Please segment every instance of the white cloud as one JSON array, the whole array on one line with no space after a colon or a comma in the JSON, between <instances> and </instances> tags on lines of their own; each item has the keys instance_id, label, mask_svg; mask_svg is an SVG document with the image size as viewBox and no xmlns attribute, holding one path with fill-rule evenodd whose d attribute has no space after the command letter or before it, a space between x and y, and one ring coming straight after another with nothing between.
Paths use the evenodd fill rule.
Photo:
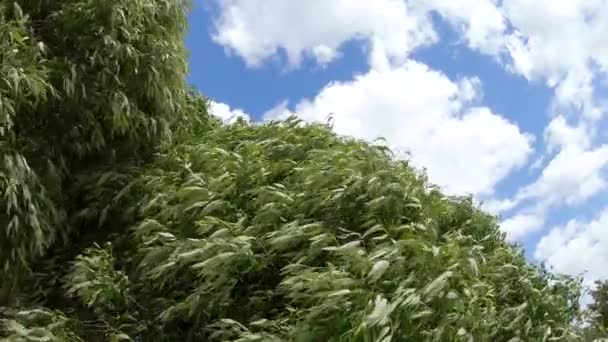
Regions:
<instances>
[{"instance_id":1,"label":"white cloud","mask_svg":"<svg viewBox=\"0 0 608 342\"><path fill-rule=\"evenodd\" d=\"M461 34L469 47L482 51L489 54L496 54L504 49L504 33L506 29L506 21L494 0L409 0L413 7L424 9L424 13L434 11L440 14L445 20L453 25Z\"/></svg>"},{"instance_id":2,"label":"white cloud","mask_svg":"<svg viewBox=\"0 0 608 342\"><path fill-rule=\"evenodd\" d=\"M565 1L543 0L532 1L526 0L504 0L502 6L507 18L516 29L519 36L511 36L518 45L516 54L522 54L527 62L521 64L519 59L514 59L514 67L528 77L540 76L548 78L552 84L574 69L586 66L591 60L608 67L608 50L605 46L605 35L608 30L608 4L603 0L575 0Z\"/></svg>"},{"instance_id":3,"label":"white cloud","mask_svg":"<svg viewBox=\"0 0 608 342\"><path fill-rule=\"evenodd\" d=\"M556 272L577 276L585 273L585 281L589 286L594 280L608 278L608 232L608 209L603 211L593 220L589 222L582 222L578 220L572 220L562 227L555 227L541 239L535 250L535 258L544 262Z\"/></svg>"},{"instance_id":4,"label":"white cloud","mask_svg":"<svg viewBox=\"0 0 608 342\"><path fill-rule=\"evenodd\" d=\"M585 135L579 132L574 128L567 125L562 117L558 117L549 125L546 134L549 149L559 146L560 150L546 166L534 182L521 188L514 197L500 200L494 199L483 205L484 210L499 214L517 209L514 216L502 222L500 227L507 233L509 240L522 240L530 233L542 229L545 217L549 210L564 206L578 206L607 189L608 181L606 171L608 167L608 144L594 149L583 149L579 146L585 146Z\"/></svg>"},{"instance_id":5,"label":"white cloud","mask_svg":"<svg viewBox=\"0 0 608 342\"><path fill-rule=\"evenodd\" d=\"M576 0L564 1L542 0L504 0L497 11L492 8L499 1L487 0L462 0L456 1L431 0L422 2L434 8L467 39L469 47L491 55L506 58L508 68L530 80L540 80L555 91L551 109L552 118L543 132L547 152L540 156L533 168L541 167L548 160L538 179L530 185L522 188L514 198L490 201L485 207L499 213L511 210L532 199L535 212L539 207L541 213L565 205L579 205L606 189L607 181L605 173L608 162L608 147L604 145L597 147L597 133L598 121L604 119L608 109L606 99L599 96L606 91L598 81L605 78L608 71L608 45L604 44L608 29L608 2L604 0ZM479 13L484 10L488 17L494 17L495 26L478 24L478 36L493 38L480 41L494 42L495 50L483 44L472 44L469 38L467 13ZM516 220L506 220L508 231ZM519 210L516 218L530 217ZM509 31L503 30L505 21L510 25ZM530 207L523 207L525 213ZM480 21L485 22L483 16Z\"/></svg>"},{"instance_id":6,"label":"white cloud","mask_svg":"<svg viewBox=\"0 0 608 342\"><path fill-rule=\"evenodd\" d=\"M546 155L541 155L541 156L536 158L529 166L529 171L535 171L540 169L543 168L544 165L546 160Z\"/></svg>"},{"instance_id":7,"label":"white cloud","mask_svg":"<svg viewBox=\"0 0 608 342\"><path fill-rule=\"evenodd\" d=\"M601 0L550 1L504 0L502 4L503 13L515 31L504 39L511 61L511 69L531 80L541 80L555 91L551 110L553 117L543 132L547 151L541 158L549 161L536 181L520 190L515 198L510 200L518 205L527 200L534 200L537 206L555 209L565 205L580 205L606 189L607 181L605 172L608 164L608 147L604 145L598 147L596 128L606 112L607 107L598 96L597 79L603 77L599 74L608 70L608 50L603 42L608 31L608 2Z\"/></svg>"},{"instance_id":8,"label":"white cloud","mask_svg":"<svg viewBox=\"0 0 608 342\"><path fill-rule=\"evenodd\" d=\"M435 34L430 25L422 16L411 12L404 0L331 0L286 1L282 0L217 0L222 14L216 24L215 41L241 57L251 66L255 66L275 55L281 48L286 54L290 66L297 66L305 55L312 56L321 64L330 62L339 55L338 50L343 43L356 39L366 40L380 56L403 61L411 50L417 46L430 43L435 40Z\"/></svg>"},{"instance_id":9,"label":"white cloud","mask_svg":"<svg viewBox=\"0 0 608 342\"><path fill-rule=\"evenodd\" d=\"M518 202L513 199L505 199L501 200L495 199L489 199L491 200L484 201L482 205L481 204L482 209L493 214L497 215L511 210L517 206Z\"/></svg>"},{"instance_id":10,"label":"white cloud","mask_svg":"<svg viewBox=\"0 0 608 342\"><path fill-rule=\"evenodd\" d=\"M568 124L564 116L557 116L551 120L545 129L545 139L549 152L569 146L576 146L583 149L588 149L591 145L592 133L590 128L586 127L583 122L576 126L572 126Z\"/></svg>"},{"instance_id":11,"label":"white cloud","mask_svg":"<svg viewBox=\"0 0 608 342\"><path fill-rule=\"evenodd\" d=\"M595 120L601 117L608 109L597 98L597 90L593 82L599 70L608 70L608 48L605 43L605 38L608 33L608 2L601 0L579 0L563 1L541 0L536 1L522 0L503 0L503 11L516 31L505 39L505 43L510 53L513 70L530 79L544 80L548 85L555 88L555 106L557 111L565 110L576 113L582 113L586 118Z\"/></svg>"},{"instance_id":12,"label":"white cloud","mask_svg":"<svg viewBox=\"0 0 608 342\"><path fill-rule=\"evenodd\" d=\"M379 0L371 2L364 0L305 1L261 0L217 0L220 8L220 16L216 23L215 41L240 56L250 65L258 65L281 50L285 52L291 66L297 66L305 55L313 56L320 64L329 63L340 56L339 49L344 42L361 39L371 46L370 63L374 68L406 61L410 52L416 47L433 43L438 39L429 13L438 13L459 32L469 47L499 58L506 58L509 68L531 80L536 79L544 81L556 90L555 109L582 113L592 119L597 119L608 111L607 106L597 98L597 90L593 83L599 70L608 71L608 45L604 43L608 30L608 3L604 0L574 0L566 1L540 0Z\"/></svg>"},{"instance_id":13,"label":"white cloud","mask_svg":"<svg viewBox=\"0 0 608 342\"><path fill-rule=\"evenodd\" d=\"M415 12L421 15L434 11L438 13L459 32L466 44L471 48L506 61L507 68L531 80L540 80L555 89L554 110L581 113L589 119L597 120L608 111L608 106L597 97L598 90L594 82L601 71L608 72L608 47L605 43L605 38L608 33L608 3L604 0L574 0L564 1L542 0L534 1L524 0L405 0L412 8L423 9Z\"/></svg>"},{"instance_id":14,"label":"white cloud","mask_svg":"<svg viewBox=\"0 0 608 342\"><path fill-rule=\"evenodd\" d=\"M515 241L519 240L527 235L532 232L539 230L543 227L545 219L543 213L531 213L529 214L518 214L508 219L501 222L500 226L501 230L507 234L507 240L511 241Z\"/></svg>"},{"instance_id":15,"label":"white cloud","mask_svg":"<svg viewBox=\"0 0 608 342\"><path fill-rule=\"evenodd\" d=\"M250 121L250 116L241 109L232 109L226 104L219 102L213 101L209 101L209 113L221 119L227 123L232 123L236 121L240 117L246 120L246 121Z\"/></svg>"},{"instance_id":16,"label":"white cloud","mask_svg":"<svg viewBox=\"0 0 608 342\"><path fill-rule=\"evenodd\" d=\"M564 78L559 82L555 88L555 97L553 102L554 111L568 111L574 113L579 113L583 115L583 119L594 121L601 118L606 109L603 104L597 101L596 91L593 85L595 75L589 66L579 66L571 68Z\"/></svg>"},{"instance_id":17,"label":"white cloud","mask_svg":"<svg viewBox=\"0 0 608 342\"><path fill-rule=\"evenodd\" d=\"M517 196L518 201L535 198L549 206L564 204L572 205L579 204L605 189L607 184L605 170L608 165L608 144L592 150L584 150L576 146L571 145L566 147L557 154L545 168L537 181L523 189Z\"/></svg>"},{"instance_id":18,"label":"white cloud","mask_svg":"<svg viewBox=\"0 0 608 342\"><path fill-rule=\"evenodd\" d=\"M524 165L531 151L532 138L520 131L518 127L485 107L474 106L478 99L479 79L464 79L458 82L453 82L441 73L429 69L426 65L411 60L401 67L370 71L348 82L337 82L327 85L313 100L304 100L297 104L294 111L299 117L309 121L324 121L329 113L333 113L335 130L340 134L355 136L371 141L380 136L386 138L391 147L409 149L414 163L419 166L427 167L430 179L454 194L472 193L481 195L492 193L495 185L514 169ZM291 114L284 103L265 114L267 119Z\"/></svg>"}]
</instances>

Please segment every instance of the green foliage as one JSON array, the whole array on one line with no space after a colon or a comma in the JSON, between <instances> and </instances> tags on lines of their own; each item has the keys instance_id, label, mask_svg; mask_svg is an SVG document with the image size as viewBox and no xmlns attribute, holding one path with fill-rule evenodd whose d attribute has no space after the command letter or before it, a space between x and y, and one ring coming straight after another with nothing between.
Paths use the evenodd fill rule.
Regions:
<instances>
[{"instance_id":1,"label":"green foliage","mask_svg":"<svg viewBox=\"0 0 608 342\"><path fill-rule=\"evenodd\" d=\"M608 282L599 280L595 282L595 287L591 289L590 294L592 301L581 317L585 325L582 330L582 332L586 340L601 341L608 340Z\"/></svg>"},{"instance_id":2,"label":"green foliage","mask_svg":"<svg viewBox=\"0 0 608 342\"><path fill-rule=\"evenodd\" d=\"M256 125L241 121L228 126L208 116L206 99L185 85L186 61L183 43L187 3L167 0L71 0L67 1L23 0L0 3L0 158L0 264L0 340L5 341L525 341L582 340L573 324L579 317L580 281L552 274L527 263L521 250L505 242L495 218L480 211L469 198L447 198L420 173L382 146L336 136L326 125L306 125L295 119Z\"/></svg>"},{"instance_id":3,"label":"green foliage","mask_svg":"<svg viewBox=\"0 0 608 342\"><path fill-rule=\"evenodd\" d=\"M5 228L0 231L0 286L10 291L31 269L31 265L53 245L68 241L68 235L74 234L73 212L88 209L80 207L79 197L83 196L81 186L71 186L84 176L95 182L89 175L123 164L150 157L157 145L170 137L170 127L178 121L186 102L187 91L185 85L186 61L183 40L186 24L187 3L167 0L89 1L21 1L4 1L0 6L0 187L3 200L0 204L0 225Z\"/></svg>"},{"instance_id":4,"label":"green foliage","mask_svg":"<svg viewBox=\"0 0 608 342\"><path fill-rule=\"evenodd\" d=\"M80 254L76 259L71 271L66 280L66 293L71 296L75 296L88 307L110 312L116 311L122 309L126 306L128 293L128 279L124 272L114 270L114 260L108 245L108 248L103 249L96 247L86 249L81 256Z\"/></svg>"},{"instance_id":5,"label":"green foliage","mask_svg":"<svg viewBox=\"0 0 608 342\"><path fill-rule=\"evenodd\" d=\"M177 326L184 330L174 337L192 335L201 340L293 340L298 341L337 340L465 340L469 338L498 341L576 338L570 322L576 318L578 301L578 282L548 274L526 263L523 254L505 243L494 219L474 208L469 200L445 198L403 162L393 160L385 150L356 141L336 137L324 126L301 126L294 120L283 123L271 123L261 126L238 125L216 127L203 139L167 150L137 182L150 193L142 198L139 223L131 231L136 252L128 268L132 283L148 284L138 301L154 301L155 313L166 334L176 333Z\"/></svg>"},{"instance_id":6,"label":"green foliage","mask_svg":"<svg viewBox=\"0 0 608 342\"><path fill-rule=\"evenodd\" d=\"M57 223L58 216L57 209L48 194L24 153L21 142L22 137L18 134L20 121L28 119L21 116L25 113L32 111L43 101L47 101L53 88L46 82L47 72L40 46L28 36L27 27L28 18L24 16L20 7L15 3L10 6L3 2L0 6L0 156L0 190L3 200L0 204L0 226L5 228L0 232L0 283L13 285L12 274L20 274L32 256L40 255L54 239L55 233L53 225Z\"/></svg>"},{"instance_id":7,"label":"green foliage","mask_svg":"<svg viewBox=\"0 0 608 342\"><path fill-rule=\"evenodd\" d=\"M604 329L608 329L608 282L602 281L596 281L595 287L591 292L591 296L593 299L593 303L589 305L589 309L595 314L594 320L597 326Z\"/></svg>"},{"instance_id":8,"label":"green foliage","mask_svg":"<svg viewBox=\"0 0 608 342\"><path fill-rule=\"evenodd\" d=\"M5 319L3 320L6 337L1 340L4 342L20 342L51 341L79 342L83 341L75 332L77 329L76 322L67 318L63 313L44 309L35 309L33 310L26 310L13 312L8 315L11 319Z\"/></svg>"}]
</instances>

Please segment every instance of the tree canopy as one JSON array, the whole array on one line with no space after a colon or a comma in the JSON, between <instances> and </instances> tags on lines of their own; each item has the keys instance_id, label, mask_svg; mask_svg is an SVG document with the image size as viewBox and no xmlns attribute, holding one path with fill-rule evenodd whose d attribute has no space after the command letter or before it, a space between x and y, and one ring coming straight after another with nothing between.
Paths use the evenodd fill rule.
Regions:
<instances>
[{"instance_id":1,"label":"tree canopy","mask_svg":"<svg viewBox=\"0 0 608 342\"><path fill-rule=\"evenodd\" d=\"M527 262L521 248L506 242L495 217L478 209L470 198L447 197L406 161L397 159L383 145L335 135L327 124L306 124L294 118L276 122L226 124L208 114L208 100L186 84L186 50L183 41L187 26L188 2L171 0L19 0L0 3L0 156L0 340L5 341L520 341L578 341L584 338L575 324L579 316L580 280L554 274Z\"/></svg>"}]
</instances>

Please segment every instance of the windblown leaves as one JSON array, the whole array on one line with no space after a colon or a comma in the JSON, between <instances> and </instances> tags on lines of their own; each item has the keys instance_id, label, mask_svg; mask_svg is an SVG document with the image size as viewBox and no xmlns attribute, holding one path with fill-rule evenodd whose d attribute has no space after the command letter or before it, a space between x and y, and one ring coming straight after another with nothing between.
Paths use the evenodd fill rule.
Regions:
<instances>
[{"instance_id":1,"label":"windblown leaves","mask_svg":"<svg viewBox=\"0 0 608 342\"><path fill-rule=\"evenodd\" d=\"M577 340L573 323L578 313L579 283L569 278L555 276L527 263L521 251L505 242L494 218L479 211L468 198L448 198L405 162L394 159L387 148L337 136L325 125L304 125L295 118L253 126L242 121L227 126L207 116L207 100L185 86L186 63L184 43L187 7L184 1L157 0L19 1L0 3L0 237L0 337L7 341L534 341Z\"/></svg>"},{"instance_id":2,"label":"windblown leaves","mask_svg":"<svg viewBox=\"0 0 608 342\"><path fill-rule=\"evenodd\" d=\"M26 310L3 313L12 319L3 319L4 331L1 332L7 335L2 337L2 341L11 342L36 341L55 341L78 342L85 341L77 335L78 327L78 323L66 317L63 313L44 309L35 309L31 310Z\"/></svg>"},{"instance_id":3,"label":"windblown leaves","mask_svg":"<svg viewBox=\"0 0 608 342\"><path fill-rule=\"evenodd\" d=\"M202 339L245 341L270 340L397 340L508 340L519 336L522 340L575 338L570 322L576 317L576 297L565 297L557 288L577 293L576 282L554 278L527 264L521 253L503 241L495 220L474 208L470 201L443 197L404 162L396 161L383 151L357 141L335 137L325 126L303 126L294 120L255 126L240 124L216 127L203 139L169 148L136 184L150 193L142 199L140 216L145 219L132 229L136 249L134 281L149 284L145 296L164 298L154 301L166 333L193 334ZM190 332L170 330L179 322L191 324Z\"/></svg>"},{"instance_id":4,"label":"windblown leaves","mask_svg":"<svg viewBox=\"0 0 608 342\"><path fill-rule=\"evenodd\" d=\"M134 222L124 233L111 236L112 245L89 248L76 258L71 271L63 279L65 294L104 320L97 326L80 328L87 333L152 341L184 339L228 341L326 341L493 340L577 340L573 320L577 317L578 283L543 271L527 263L521 251L505 243L494 218L477 210L468 199L444 197L404 161L395 161L387 152L358 141L337 137L324 125L303 125L294 119L262 125L235 124L227 126L211 119L203 137L197 139L185 133L165 145L152 164L124 175L105 172L89 185L91 208L111 208L90 210L91 219L131 210L130 218L93 223L107 228L108 223Z\"/></svg>"},{"instance_id":5,"label":"windblown leaves","mask_svg":"<svg viewBox=\"0 0 608 342\"><path fill-rule=\"evenodd\" d=\"M54 227L59 215L56 207L29 161L23 154L28 150L23 147L23 140L28 138L17 134L22 122L31 122L28 112L32 111L52 94L52 87L47 81L47 73L41 45L29 36L27 28L28 20L18 3L4 4L0 5L0 84L0 194L3 198L0 202L0 244L0 287L12 287L18 275L22 274L33 257L41 255L55 237Z\"/></svg>"},{"instance_id":6,"label":"windblown leaves","mask_svg":"<svg viewBox=\"0 0 608 342\"><path fill-rule=\"evenodd\" d=\"M0 6L0 192L2 196L0 224L0 288L14 288L19 280L28 274L34 262L62 237L73 234L74 211L86 211L89 207L81 207L81 198L88 189L79 179L83 177L96 184L90 175L99 175L119 165L149 158L159 144L170 139L170 127L185 121L184 110L189 110L185 80L186 68L184 40L188 2L159 0L96 1L3 1Z\"/></svg>"}]
</instances>

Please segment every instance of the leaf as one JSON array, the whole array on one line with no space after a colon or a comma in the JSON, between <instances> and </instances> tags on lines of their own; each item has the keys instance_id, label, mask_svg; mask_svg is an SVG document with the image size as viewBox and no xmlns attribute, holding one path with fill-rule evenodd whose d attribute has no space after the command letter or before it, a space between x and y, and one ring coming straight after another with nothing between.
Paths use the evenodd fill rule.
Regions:
<instances>
[{"instance_id":1,"label":"leaf","mask_svg":"<svg viewBox=\"0 0 608 342\"><path fill-rule=\"evenodd\" d=\"M360 246L361 242L362 241L355 240L357 241L352 241L341 246L335 248L334 250L337 251L345 251L354 249ZM330 247L326 247L328 248L323 248L326 250L330 250Z\"/></svg>"},{"instance_id":2,"label":"leaf","mask_svg":"<svg viewBox=\"0 0 608 342\"><path fill-rule=\"evenodd\" d=\"M171 240L175 240L177 238L174 235L168 232L159 232L158 235L164 238Z\"/></svg>"},{"instance_id":3,"label":"leaf","mask_svg":"<svg viewBox=\"0 0 608 342\"><path fill-rule=\"evenodd\" d=\"M19 19L23 18L24 14L22 9L17 2L13 2L13 4L14 14L17 19Z\"/></svg>"},{"instance_id":4,"label":"leaf","mask_svg":"<svg viewBox=\"0 0 608 342\"><path fill-rule=\"evenodd\" d=\"M21 324L13 320L8 320L6 324L8 328L9 329L13 332L22 337L26 337L29 333L29 329L28 329Z\"/></svg>"},{"instance_id":5,"label":"leaf","mask_svg":"<svg viewBox=\"0 0 608 342\"><path fill-rule=\"evenodd\" d=\"M380 332L376 341L384 342L388 342L392 341L392 336L391 329L389 326L385 326Z\"/></svg>"},{"instance_id":6,"label":"leaf","mask_svg":"<svg viewBox=\"0 0 608 342\"><path fill-rule=\"evenodd\" d=\"M473 271L476 276L479 274L479 268L476 261L472 258L468 258L469 263L472 271Z\"/></svg>"},{"instance_id":7,"label":"leaf","mask_svg":"<svg viewBox=\"0 0 608 342\"><path fill-rule=\"evenodd\" d=\"M223 210L227 207L227 203L223 200L214 200L205 206L204 210L201 213L201 215L208 215L215 212L219 210Z\"/></svg>"},{"instance_id":8,"label":"leaf","mask_svg":"<svg viewBox=\"0 0 608 342\"><path fill-rule=\"evenodd\" d=\"M374 282L381 278L384 273L388 268L390 264L387 260L382 260L375 263L372 268L368 274L368 278L369 278L371 282Z\"/></svg>"},{"instance_id":9,"label":"leaf","mask_svg":"<svg viewBox=\"0 0 608 342\"><path fill-rule=\"evenodd\" d=\"M176 194L177 197L183 200L205 200L209 197L209 192L207 189L197 186L189 186L180 189Z\"/></svg>"},{"instance_id":10,"label":"leaf","mask_svg":"<svg viewBox=\"0 0 608 342\"><path fill-rule=\"evenodd\" d=\"M330 297L335 297L347 295L351 293L352 291L348 289L341 289L343 290L339 290L331 292L326 296Z\"/></svg>"},{"instance_id":11,"label":"leaf","mask_svg":"<svg viewBox=\"0 0 608 342\"><path fill-rule=\"evenodd\" d=\"M118 334L113 334L111 338L111 341L117 341L115 342L122 341L132 341L131 337L128 335L124 333L116 333Z\"/></svg>"},{"instance_id":12,"label":"leaf","mask_svg":"<svg viewBox=\"0 0 608 342\"><path fill-rule=\"evenodd\" d=\"M372 312L366 317L366 321L370 326L383 325L387 323L388 317L391 313L393 308L391 307L386 299L380 295L377 295L374 301L374 307Z\"/></svg>"},{"instance_id":13,"label":"leaf","mask_svg":"<svg viewBox=\"0 0 608 342\"><path fill-rule=\"evenodd\" d=\"M369 229L363 234L362 238L366 238L366 237L371 235L375 233L385 231L384 227L382 225L378 224Z\"/></svg>"},{"instance_id":14,"label":"leaf","mask_svg":"<svg viewBox=\"0 0 608 342\"><path fill-rule=\"evenodd\" d=\"M433 311L431 310L423 310L413 314L411 317L413 320L417 320L418 319L427 317L433 314Z\"/></svg>"},{"instance_id":15,"label":"leaf","mask_svg":"<svg viewBox=\"0 0 608 342\"><path fill-rule=\"evenodd\" d=\"M224 261L237 254L234 252L224 252L217 255L202 262L198 263L195 264L190 267L193 269L199 269L209 267L211 268L216 267Z\"/></svg>"},{"instance_id":16,"label":"leaf","mask_svg":"<svg viewBox=\"0 0 608 342\"><path fill-rule=\"evenodd\" d=\"M443 289L446 285L450 277L452 277L453 273L452 271L446 271L426 286L424 290L423 291L424 295L429 296L433 296L439 291Z\"/></svg>"},{"instance_id":17,"label":"leaf","mask_svg":"<svg viewBox=\"0 0 608 342\"><path fill-rule=\"evenodd\" d=\"M180 260L185 261L189 261L197 257L201 256L205 254L205 250L201 248L191 249L190 251L178 254L177 257Z\"/></svg>"}]
</instances>

